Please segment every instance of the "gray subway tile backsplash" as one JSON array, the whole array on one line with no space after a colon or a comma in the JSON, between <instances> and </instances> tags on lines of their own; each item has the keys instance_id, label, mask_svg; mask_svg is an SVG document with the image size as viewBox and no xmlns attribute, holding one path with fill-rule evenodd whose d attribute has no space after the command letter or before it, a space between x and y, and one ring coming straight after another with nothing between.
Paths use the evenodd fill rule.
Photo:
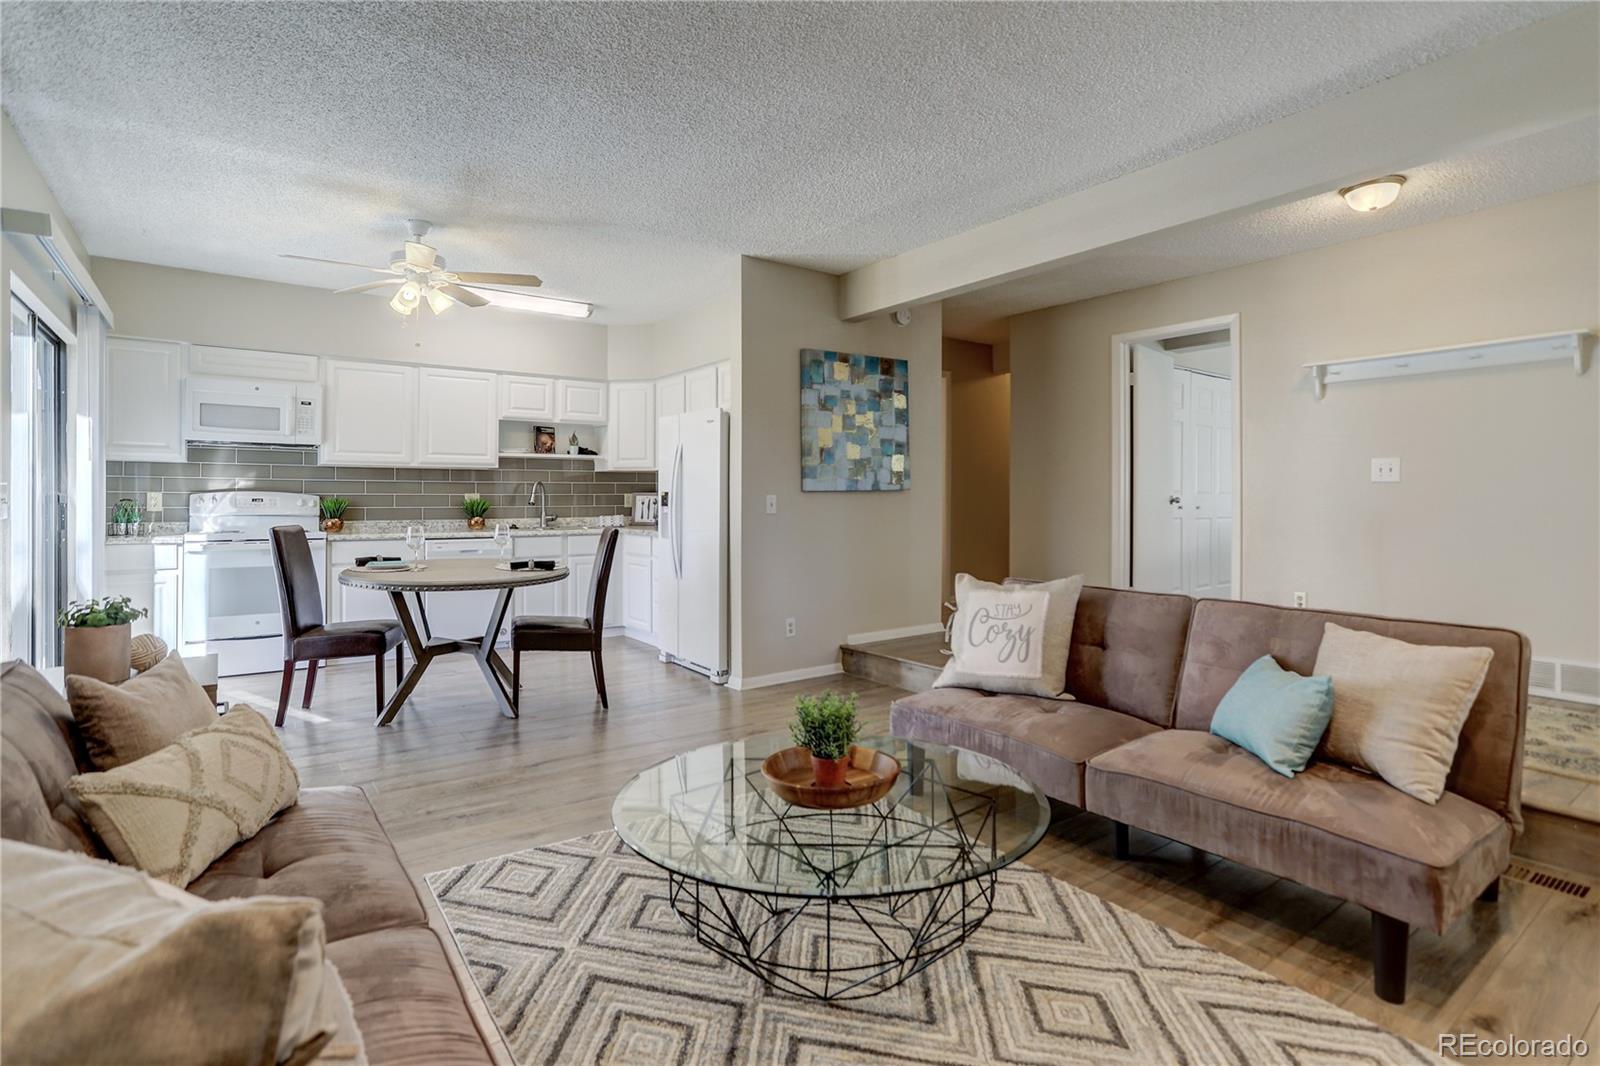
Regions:
<instances>
[{"instance_id":1,"label":"gray subway tile backsplash","mask_svg":"<svg viewBox=\"0 0 1600 1066\"><path fill-rule=\"evenodd\" d=\"M537 512L527 505L534 481L544 480L548 493L547 512L551 517L584 518L628 512L628 494L656 491L656 473L648 471L595 471L592 462L563 459L505 458L498 469L427 469L317 465L315 452L266 448L226 448L190 446L183 463L106 462L108 509L127 496L143 507L148 491L162 492L163 511L144 515L146 521L187 522L188 497L191 492L254 488L346 497L352 503L345 516L348 520L461 519L460 500L465 493L476 492L492 501L491 518L524 519Z\"/></svg>"}]
</instances>

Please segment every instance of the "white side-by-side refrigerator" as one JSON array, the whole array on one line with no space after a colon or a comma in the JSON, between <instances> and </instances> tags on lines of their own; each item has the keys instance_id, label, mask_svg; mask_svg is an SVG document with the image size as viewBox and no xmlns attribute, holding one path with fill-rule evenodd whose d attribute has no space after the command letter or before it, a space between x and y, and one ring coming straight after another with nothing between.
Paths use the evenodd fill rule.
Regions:
<instances>
[{"instance_id":1,"label":"white side-by-side refrigerator","mask_svg":"<svg viewBox=\"0 0 1600 1066\"><path fill-rule=\"evenodd\" d=\"M718 683L726 683L729 672L728 602L729 422L727 411L715 409L660 418L658 425L657 453L660 460L658 546L654 563L654 630L662 659L701 673Z\"/></svg>"}]
</instances>

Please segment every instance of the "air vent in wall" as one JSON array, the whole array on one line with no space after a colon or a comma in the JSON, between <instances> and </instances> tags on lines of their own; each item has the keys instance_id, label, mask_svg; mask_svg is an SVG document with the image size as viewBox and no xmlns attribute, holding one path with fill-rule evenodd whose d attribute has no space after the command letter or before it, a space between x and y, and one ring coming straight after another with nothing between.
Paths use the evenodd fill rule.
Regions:
<instances>
[{"instance_id":1,"label":"air vent in wall","mask_svg":"<svg viewBox=\"0 0 1600 1066\"><path fill-rule=\"evenodd\" d=\"M1531 664L1529 686L1530 693L1537 696L1600 705L1600 666L1561 660L1535 658Z\"/></svg>"}]
</instances>

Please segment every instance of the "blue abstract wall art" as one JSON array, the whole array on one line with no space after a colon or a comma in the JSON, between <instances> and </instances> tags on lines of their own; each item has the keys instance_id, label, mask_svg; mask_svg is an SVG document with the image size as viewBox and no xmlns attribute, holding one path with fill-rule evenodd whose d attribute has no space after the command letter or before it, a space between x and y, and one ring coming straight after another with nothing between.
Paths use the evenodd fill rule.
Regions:
<instances>
[{"instance_id":1,"label":"blue abstract wall art","mask_svg":"<svg viewBox=\"0 0 1600 1066\"><path fill-rule=\"evenodd\" d=\"M802 491L902 491L910 487L908 364L906 360L804 348L800 354L802 477Z\"/></svg>"}]
</instances>

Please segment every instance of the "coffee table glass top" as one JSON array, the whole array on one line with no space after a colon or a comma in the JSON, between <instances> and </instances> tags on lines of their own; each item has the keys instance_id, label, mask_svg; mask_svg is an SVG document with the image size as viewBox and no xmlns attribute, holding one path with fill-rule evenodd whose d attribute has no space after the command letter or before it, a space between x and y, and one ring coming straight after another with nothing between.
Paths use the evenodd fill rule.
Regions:
<instances>
[{"instance_id":1,"label":"coffee table glass top","mask_svg":"<svg viewBox=\"0 0 1600 1066\"><path fill-rule=\"evenodd\" d=\"M858 744L890 753L900 761L901 773L890 792L875 804L853 810L823 811L791 806L770 791L761 773L762 761L772 752L793 745L787 735L767 735L695 749L648 768L623 787L613 806L613 822L621 838L640 855L675 874L722 887L766 894L811 897L867 897L935 889L991 873L1023 856L1040 840L1050 821L1049 804L1043 792L1004 763L961 749L884 737L862 739Z\"/></svg>"}]
</instances>

